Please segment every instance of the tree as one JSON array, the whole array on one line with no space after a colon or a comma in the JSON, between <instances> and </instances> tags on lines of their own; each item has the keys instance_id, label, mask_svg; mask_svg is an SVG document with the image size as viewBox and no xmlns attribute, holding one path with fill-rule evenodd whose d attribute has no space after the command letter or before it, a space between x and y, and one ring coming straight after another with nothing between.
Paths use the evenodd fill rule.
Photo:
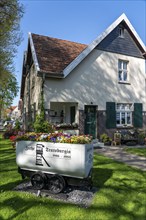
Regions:
<instances>
[{"instance_id":1,"label":"tree","mask_svg":"<svg viewBox=\"0 0 146 220\"><path fill-rule=\"evenodd\" d=\"M23 7L19 2L18 0L1 0L0 3L0 119L1 117L1 113L4 108L12 104L13 99L17 96L18 90L18 84L14 73L15 69L13 63L13 59L17 51L17 47L20 43L22 39L22 35L20 31L20 20L23 14Z\"/></svg>"},{"instance_id":2,"label":"tree","mask_svg":"<svg viewBox=\"0 0 146 220\"><path fill-rule=\"evenodd\" d=\"M14 75L9 73L10 74L8 78L6 80L6 78L0 81L0 118L1 120L2 112L2 111L11 105L14 98L17 94L19 89L17 81L15 76Z\"/></svg>"}]
</instances>

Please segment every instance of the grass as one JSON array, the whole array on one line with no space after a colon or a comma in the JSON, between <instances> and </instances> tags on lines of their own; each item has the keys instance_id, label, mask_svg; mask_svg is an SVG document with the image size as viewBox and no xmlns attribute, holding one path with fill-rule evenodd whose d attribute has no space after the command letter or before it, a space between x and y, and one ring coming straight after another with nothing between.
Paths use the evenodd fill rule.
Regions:
<instances>
[{"instance_id":1,"label":"grass","mask_svg":"<svg viewBox=\"0 0 146 220\"><path fill-rule=\"evenodd\" d=\"M103 156L95 154L94 157L94 163L93 178L94 186L98 188L91 205L89 208L82 208L76 205L62 202L51 199L38 197L28 193L13 191L13 188L19 184L22 181L20 176L17 172L17 167L15 161L15 151L12 147L10 142L7 140L0 139L1 175L0 177L1 185L0 205L1 209L0 218L2 220L6 219L25 220L82 220L86 219L91 220L142 220L146 219L146 172L141 171L130 167L122 163L117 162Z\"/></svg>"},{"instance_id":2,"label":"grass","mask_svg":"<svg viewBox=\"0 0 146 220\"><path fill-rule=\"evenodd\" d=\"M146 148L139 148L133 147L135 148L125 148L124 150L129 153L136 154L136 155L146 157Z\"/></svg>"}]
</instances>

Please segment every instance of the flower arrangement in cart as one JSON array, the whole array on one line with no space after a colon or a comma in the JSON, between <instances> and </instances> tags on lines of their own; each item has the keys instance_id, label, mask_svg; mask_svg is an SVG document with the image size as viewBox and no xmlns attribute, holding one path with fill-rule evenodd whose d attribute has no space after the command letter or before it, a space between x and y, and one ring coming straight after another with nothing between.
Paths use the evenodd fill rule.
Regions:
<instances>
[{"instance_id":1,"label":"flower arrangement in cart","mask_svg":"<svg viewBox=\"0 0 146 220\"><path fill-rule=\"evenodd\" d=\"M80 144L88 144L92 142L92 136L90 135L73 135L60 131L56 130L49 122L45 121L44 122L44 118L43 114L41 114L36 117L36 121L34 122L33 127L34 131L32 132L26 132L20 131L15 135L10 136L10 140L12 141L13 148L14 147L16 146L16 142L23 140L27 141L46 142L61 143Z\"/></svg>"},{"instance_id":2,"label":"flower arrangement in cart","mask_svg":"<svg viewBox=\"0 0 146 220\"><path fill-rule=\"evenodd\" d=\"M61 143L80 144L88 144L92 142L92 136L88 135L71 135L64 133L59 132L49 133L42 133L28 132L26 133L20 133L19 135L15 136L11 136L10 139L13 143L17 143L15 142L23 140L28 141L44 142Z\"/></svg>"}]
</instances>

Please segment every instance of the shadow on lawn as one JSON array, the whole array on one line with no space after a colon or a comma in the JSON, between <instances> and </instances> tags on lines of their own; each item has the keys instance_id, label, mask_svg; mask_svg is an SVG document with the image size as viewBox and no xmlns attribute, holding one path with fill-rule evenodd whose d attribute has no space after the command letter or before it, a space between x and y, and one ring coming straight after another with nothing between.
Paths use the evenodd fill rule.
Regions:
<instances>
[{"instance_id":1,"label":"shadow on lawn","mask_svg":"<svg viewBox=\"0 0 146 220\"><path fill-rule=\"evenodd\" d=\"M0 190L1 192L6 191L13 190L13 188L22 182L22 180L18 180L14 182L10 182L6 184L0 186Z\"/></svg>"},{"instance_id":2,"label":"shadow on lawn","mask_svg":"<svg viewBox=\"0 0 146 220\"><path fill-rule=\"evenodd\" d=\"M103 186L108 179L110 179L111 175L112 177L113 171L111 169L97 168L93 168L93 172L92 176L93 180L93 186L100 188L103 187Z\"/></svg>"},{"instance_id":3,"label":"shadow on lawn","mask_svg":"<svg viewBox=\"0 0 146 220\"><path fill-rule=\"evenodd\" d=\"M21 191L20 196L19 196L18 192L16 197L16 195L11 198L5 200L1 207L2 208L6 209L7 208L13 209L13 214L8 218L11 219L21 219L19 218L27 219L35 219L36 215L35 211L39 214L40 212L40 219L43 219L44 216L43 215L44 210L48 210L47 212L48 218L46 218L46 216L44 212L45 217L44 219L58 219L62 218L63 209L66 209L71 215L71 209L76 206L73 204L63 202L54 200L47 199L43 199L38 197L33 197L35 198L25 196L25 198L20 198L23 196ZM130 220L139 219L143 220L145 219L143 215L141 214L137 214L131 210L130 212L123 204L125 204L126 202L126 198L125 200L126 195L121 197L116 198L112 196L112 192L116 190L118 188L115 186L112 187L105 187L101 188L100 194L97 193L95 199L99 200L98 196L105 198L108 202L107 204L103 203L103 199L102 201L95 202L88 208L82 208L82 212L81 213L85 215L87 219L90 219L90 213L92 213L92 217L94 214L94 220L98 220L98 213L102 213L103 217L103 220L106 219L126 219ZM140 200L136 199L135 198L134 207L138 210L140 209L142 204ZM102 177L107 174L106 173L107 169L96 169L95 174L99 174L103 173ZM111 174L110 170L107 175L107 178L105 178L101 180L100 185L104 184L107 181ZM34 214L31 218L30 213ZM34 209L33 211L29 211L30 209ZM1 220L3 220L6 218L1 218ZM115 218L110 218L110 216L114 217ZM15 182L16 185L19 182ZM127 200L127 206L129 201ZM106 189L106 192L105 190L101 189ZM120 191L118 194L120 195ZM105 215L104 217L104 213L106 213ZM73 220L72 216L70 216ZM80 212L80 210L77 211Z\"/></svg>"},{"instance_id":4,"label":"shadow on lawn","mask_svg":"<svg viewBox=\"0 0 146 220\"><path fill-rule=\"evenodd\" d=\"M40 198L35 198L37 199L32 198L26 199L20 198L19 196L15 196L15 197L5 200L5 203L0 207L3 208L7 208L11 207L15 212L15 214L11 215L10 219L15 219L15 218L19 219L19 215L22 216L23 214L23 220L25 216L26 219L31 219L31 216L26 212L29 210L34 207L34 214L32 217L33 220L35 218L34 215L38 218L37 219L43 219L43 215L46 213L41 212L41 207L43 207L43 210L48 210L47 215L48 213L48 218L46 219L58 219L59 216L61 216L60 209L62 208L66 208L66 209L70 207L70 208L74 206L72 204L57 202L59 201L51 201L47 199L45 201ZM40 208L40 214L39 218L37 217L35 211L35 207L37 209L36 213Z\"/></svg>"},{"instance_id":5,"label":"shadow on lawn","mask_svg":"<svg viewBox=\"0 0 146 220\"><path fill-rule=\"evenodd\" d=\"M108 216L108 219L118 219L122 218L129 219L138 219L145 220L144 215L134 211L135 209L140 210L144 203L140 199L140 197L135 197L134 201L131 201L133 210L129 211L128 207L130 200L125 198L129 195L133 196L134 189L137 189L137 183L135 187L128 187L131 180L127 178L122 180L115 177L114 179L114 183L110 183L106 184L108 180L112 178L113 173L113 169L99 168L93 168L93 185L99 189L95 195L93 204L88 208L82 210L87 218L90 217L89 210L94 216L94 220L98 220L98 213L103 213L103 218L105 213L107 214L103 220ZM71 209L76 206L73 204L67 203L60 201L39 198L35 196L34 198L24 195L24 198L20 198L23 196L22 191L20 194L18 193L11 198L5 200L1 208L10 208L14 210L13 214L8 218L13 219L19 219L19 217L24 217L22 218L30 219L29 212L31 213L33 212L28 210L33 209L34 215L36 215L35 210L43 217L43 213L40 211L47 209L47 213L50 219L61 219L57 217L62 217L62 211L64 208L70 210L69 213L71 213ZM17 185L22 181L15 181L5 185L0 189L7 190L11 190ZM107 204L103 202L103 197L107 203ZM143 190L138 189L142 194ZM36 219L33 215L31 219ZM101 203L100 201L99 197L101 199ZM48 218L43 218L46 219Z\"/></svg>"}]
</instances>

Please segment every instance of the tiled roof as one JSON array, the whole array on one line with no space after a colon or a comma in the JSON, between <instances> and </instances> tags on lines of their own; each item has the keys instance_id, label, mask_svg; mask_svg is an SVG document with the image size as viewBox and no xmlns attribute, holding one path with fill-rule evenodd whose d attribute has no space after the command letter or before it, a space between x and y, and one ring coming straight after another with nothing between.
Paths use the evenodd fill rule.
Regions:
<instances>
[{"instance_id":1,"label":"tiled roof","mask_svg":"<svg viewBox=\"0 0 146 220\"><path fill-rule=\"evenodd\" d=\"M62 72L82 51L87 47L87 45L59 39L45 36L34 34L32 34L32 38L36 54L40 70L42 72L53 74L58 74Z\"/></svg>"}]
</instances>

